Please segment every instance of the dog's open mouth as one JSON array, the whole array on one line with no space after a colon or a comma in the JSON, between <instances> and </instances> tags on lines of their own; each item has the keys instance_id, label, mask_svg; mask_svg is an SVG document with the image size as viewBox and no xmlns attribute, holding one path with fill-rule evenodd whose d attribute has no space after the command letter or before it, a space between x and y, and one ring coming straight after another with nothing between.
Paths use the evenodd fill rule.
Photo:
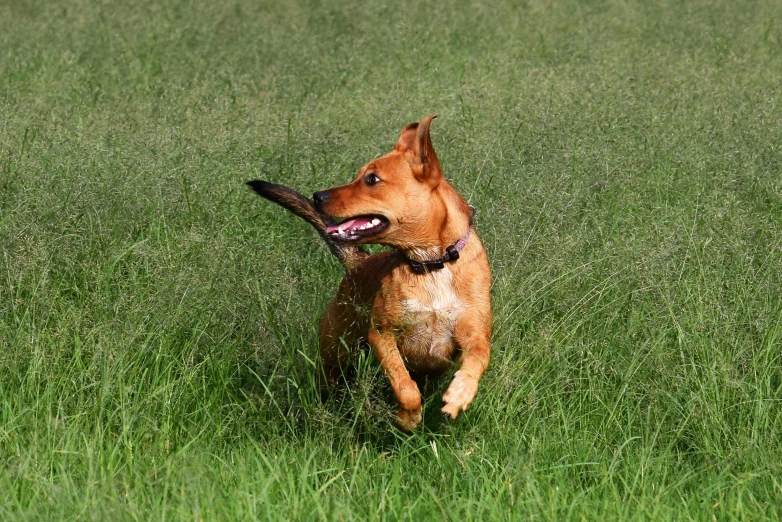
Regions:
<instances>
[{"instance_id":1,"label":"dog's open mouth","mask_svg":"<svg viewBox=\"0 0 782 522\"><path fill-rule=\"evenodd\" d=\"M346 219L340 223L328 226L326 232L329 237L336 240L347 241L353 240L378 234L387 228L389 224L387 219L382 216L376 215L370 215L366 216L360 216Z\"/></svg>"}]
</instances>

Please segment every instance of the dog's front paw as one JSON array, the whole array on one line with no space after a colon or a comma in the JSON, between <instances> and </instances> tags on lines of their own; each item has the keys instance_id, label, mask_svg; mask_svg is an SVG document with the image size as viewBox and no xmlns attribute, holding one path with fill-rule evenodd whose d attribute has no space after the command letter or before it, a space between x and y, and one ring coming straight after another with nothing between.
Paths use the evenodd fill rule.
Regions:
<instances>
[{"instance_id":1,"label":"dog's front paw","mask_svg":"<svg viewBox=\"0 0 782 522\"><path fill-rule=\"evenodd\" d=\"M416 410L408 410L400 409L394 421L395 426L403 431L408 432L416 428L421 423L422 417L422 410L420 407Z\"/></svg>"},{"instance_id":2,"label":"dog's front paw","mask_svg":"<svg viewBox=\"0 0 782 522\"><path fill-rule=\"evenodd\" d=\"M456 371L452 382L443 396L443 406L440 410L447 419L455 419L460 413L468 408L477 393L478 385L478 379L472 376L465 374L461 371Z\"/></svg>"}]
</instances>

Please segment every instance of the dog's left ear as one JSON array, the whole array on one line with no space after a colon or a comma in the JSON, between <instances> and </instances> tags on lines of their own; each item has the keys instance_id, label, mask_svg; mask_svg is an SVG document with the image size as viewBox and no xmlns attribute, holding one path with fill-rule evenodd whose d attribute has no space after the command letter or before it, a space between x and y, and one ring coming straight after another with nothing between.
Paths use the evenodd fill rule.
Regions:
<instances>
[{"instance_id":1,"label":"dog's left ear","mask_svg":"<svg viewBox=\"0 0 782 522\"><path fill-rule=\"evenodd\" d=\"M403 129L394 150L406 154L414 174L419 181L425 182L433 187L437 185L442 177L440 165L430 138L430 123L437 115L429 115L419 122L410 124Z\"/></svg>"},{"instance_id":2,"label":"dog's left ear","mask_svg":"<svg viewBox=\"0 0 782 522\"><path fill-rule=\"evenodd\" d=\"M398 141L394 148L395 151L404 154L409 150L413 149L416 138L417 129L420 123L416 122L408 125L401 131Z\"/></svg>"}]
</instances>

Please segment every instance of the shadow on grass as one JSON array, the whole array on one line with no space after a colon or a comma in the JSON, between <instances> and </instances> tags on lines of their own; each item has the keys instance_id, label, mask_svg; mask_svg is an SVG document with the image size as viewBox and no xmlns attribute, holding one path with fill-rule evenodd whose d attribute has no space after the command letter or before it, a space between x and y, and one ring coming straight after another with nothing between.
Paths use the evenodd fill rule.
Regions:
<instances>
[{"instance_id":1,"label":"shadow on grass","mask_svg":"<svg viewBox=\"0 0 782 522\"><path fill-rule=\"evenodd\" d=\"M368 446L378 452L392 453L401 446L414 440L427 442L431 439L447 434L455 421L445 421L440 412L442 395L451 379L451 372L439 376L415 377L423 397L423 422L413 433L404 433L392 424L398 406L390 384L367 347L355 353L351 365L330 389L322 389L318 384L317 373L322 370L319 362L314 361L299 351L295 357L279 357L273 363L268 359L248 361L240 371L242 375L238 382L238 391L248 405L248 414L257 417L246 421L253 437L286 436L292 441L313 438L327 438L342 444Z\"/></svg>"}]
</instances>

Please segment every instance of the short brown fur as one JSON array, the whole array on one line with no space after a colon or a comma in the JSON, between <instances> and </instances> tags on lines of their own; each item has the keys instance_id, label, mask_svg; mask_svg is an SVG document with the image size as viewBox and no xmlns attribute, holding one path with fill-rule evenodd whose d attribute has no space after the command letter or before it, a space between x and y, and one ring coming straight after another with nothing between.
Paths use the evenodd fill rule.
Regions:
<instances>
[{"instance_id":1,"label":"short brown fur","mask_svg":"<svg viewBox=\"0 0 782 522\"><path fill-rule=\"evenodd\" d=\"M333 381L349 363L350 348L366 340L387 375L399 404L397 425L404 430L414 429L421 421L421 394L411 374L428 375L443 373L457 360L459 368L443 397L442 413L447 418L455 418L470 405L477 391L479 381L489 362L492 317L490 301L490 270L484 246L473 229L457 261L445 263L444 268L420 274L413 270L407 259L430 260L442 257L448 247L467 235L471 228L471 207L445 179L431 141L429 130L433 115L420 121L404 128L393 150L363 166L352 183L315 194L316 206L290 189L258 181L249 184L261 195L286 207L315 226L346 268L346 274L335 297L328 306L320 323L319 334L320 351L327 380ZM383 219L384 229L365 237L339 238L328 234L325 227L331 222L327 216L345 220L359 216L376 216ZM364 243L385 244L395 249L369 256L357 246ZM375 176L379 180L370 184L369 176Z\"/></svg>"}]
</instances>

